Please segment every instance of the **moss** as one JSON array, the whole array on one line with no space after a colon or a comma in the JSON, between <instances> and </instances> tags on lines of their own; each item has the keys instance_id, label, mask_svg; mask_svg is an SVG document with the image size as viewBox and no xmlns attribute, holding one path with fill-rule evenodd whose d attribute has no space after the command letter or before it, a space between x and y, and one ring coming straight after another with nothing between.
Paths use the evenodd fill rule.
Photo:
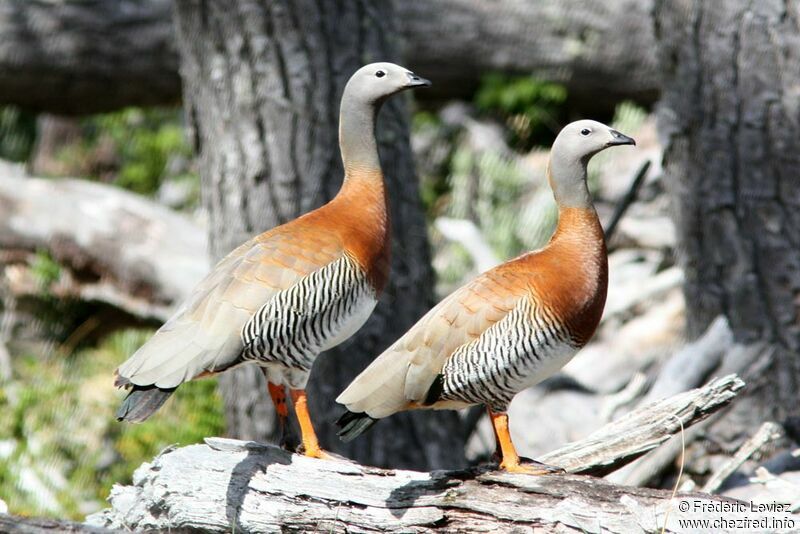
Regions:
<instances>
[{"instance_id":1,"label":"moss","mask_svg":"<svg viewBox=\"0 0 800 534\"><path fill-rule=\"evenodd\" d=\"M48 251L40 249L35 254L31 262L31 269L32 273L44 291L48 290L50 285L58 281L61 275L62 270L62 266L54 260Z\"/></svg>"},{"instance_id":2,"label":"moss","mask_svg":"<svg viewBox=\"0 0 800 534\"><path fill-rule=\"evenodd\" d=\"M0 110L0 159L21 162L27 161L31 153L36 137L36 115L12 106L2 106Z\"/></svg>"}]
</instances>

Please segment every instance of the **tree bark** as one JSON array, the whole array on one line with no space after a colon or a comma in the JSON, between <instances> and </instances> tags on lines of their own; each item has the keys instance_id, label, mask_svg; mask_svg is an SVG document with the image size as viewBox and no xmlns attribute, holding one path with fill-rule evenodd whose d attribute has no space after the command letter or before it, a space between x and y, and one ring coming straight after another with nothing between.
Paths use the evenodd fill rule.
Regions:
<instances>
[{"instance_id":1,"label":"tree bark","mask_svg":"<svg viewBox=\"0 0 800 534\"><path fill-rule=\"evenodd\" d=\"M470 96L485 72L498 71L519 74L533 73L544 79L564 83L575 100L605 105L628 98L645 104L654 102L659 92L651 14L652 0L615 0L610 2L505 0L499 3L476 0L403 0L394 2L398 27L406 42L402 55L405 65L435 80L434 87L420 98L439 99ZM26 0L0 0L0 102L60 114L81 114L107 111L126 106L170 105L181 99L177 56L168 0Z\"/></svg>"},{"instance_id":2,"label":"tree bark","mask_svg":"<svg viewBox=\"0 0 800 534\"><path fill-rule=\"evenodd\" d=\"M341 185L343 171L337 141L339 100L347 78L365 62L394 59L390 6L384 2L361 1L340 3L293 0L266 3L254 0L224 1L178 0L176 14L185 92L186 113L200 164L204 204L210 216L212 254L218 258L253 235L305 213L331 198ZM337 439L333 422L342 410L333 400L349 381L391 342L402 334L431 305L433 279L425 227L410 150L406 101L394 97L383 107L377 126L382 162L388 184L393 231L392 278L373 316L355 337L318 358L312 373L309 397L322 446L374 465L391 464L421 468L463 465L463 445L457 414L451 412L413 417L405 415L383 422L376 430L346 446ZM230 435L242 438L265 440L273 430L267 419L272 409L260 371L247 365L220 378Z\"/></svg>"},{"instance_id":3,"label":"tree bark","mask_svg":"<svg viewBox=\"0 0 800 534\"><path fill-rule=\"evenodd\" d=\"M718 2L664 0L657 2L655 14L656 30L665 82L659 113L660 130L666 140L664 166L673 201L680 242L680 260L686 275L687 323L690 335L701 333L718 313L727 316L737 342L747 343L762 339L775 345L767 369L748 383L748 395L734 407L734 416L726 419L730 435L743 439L746 429L754 429L764 420L782 420L800 415L797 394L800 378L800 182L796 177L800 162L800 91L800 2L729 0Z\"/></svg>"}]
</instances>

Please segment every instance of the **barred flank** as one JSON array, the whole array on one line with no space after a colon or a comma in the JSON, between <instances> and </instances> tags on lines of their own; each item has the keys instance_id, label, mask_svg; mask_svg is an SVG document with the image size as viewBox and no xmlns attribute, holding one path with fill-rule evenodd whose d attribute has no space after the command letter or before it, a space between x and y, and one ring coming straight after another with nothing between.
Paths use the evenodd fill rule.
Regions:
<instances>
[{"instance_id":1,"label":"barred flank","mask_svg":"<svg viewBox=\"0 0 800 534\"><path fill-rule=\"evenodd\" d=\"M281 292L259 309L243 328L242 335L244 346L243 359L279 363L292 369L310 370L313 360L329 340L336 336L344 322L356 312L359 304L370 290L368 280L358 265L348 255L307 276L290 288Z\"/></svg>"},{"instance_id":2,"label":"barred flank","mask_svg":"<svg viewBox=\"0 0 800 534\"><path fill-rule=\"evenodd\" d=\"M506 317L490 328L473 342L459 347L447 361L443 370L444 381L441 399L461 401L472 404L486 404L499 411L505 410L513 397L527 385L530 377L536 373L537 368L571 341L568 333L548 310L524 298Z\"/></svg>"}]
</instances>

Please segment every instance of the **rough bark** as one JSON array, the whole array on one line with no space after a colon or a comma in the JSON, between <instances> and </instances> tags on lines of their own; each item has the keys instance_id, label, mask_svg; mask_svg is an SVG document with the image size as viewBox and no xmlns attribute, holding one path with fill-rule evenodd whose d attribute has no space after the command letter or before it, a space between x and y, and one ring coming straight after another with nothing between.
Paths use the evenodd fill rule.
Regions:
<instances>
[{"instance_id":1,"label":"rough bark","mask_svg":"<svg viewBox=\"0 0 800 534\"><path fill-rule=\"evenodd\" d=\"M270 2L243 0L236 1L176 1L177 24L188 115L200 166L204 202L210 217L212 254L218 258L253 235L315 208L334 195L341 183L343 172L337 141L339 100L347 78L365 62L394 59L390 6L384 2L357 1L338 4L305 0ZM424 218L420 205L408 137L407 101L394 97L385 106L377 121L382 164L387 178L393 230L391 281L373 316L355 337L317 359L309 386L312 411L322 446L371 464L425 467L456 467L463 464L463 442L456 413L444 413L431 417L400 416L384 423L380 429L347 446L338 441L332 422L342 410L333 400L346 384L392 341L401 335L432 303L432 276ZM221 377L230 436L267 440L272 429L265 419L272 409L259 370L248 365Z\"/></svg>"},{"instance_id":2,"label":"rough bark","mask_svg":"<svg viewBox=\"0 0 800 534\"><path fill-rule=\"evenodd\" d=\"M559 2L516 0L485 2L478 0L404 0L395 2L397 23L407 45L402 56L408 65L435 80L435 87L422 98L458 97L471 94L483 74L490 70L522 74L533 72L543 78L565 83L574 98L598 104L630 99L645 103L655 102L658 92L654 39L650 16L651 1L627 0L587 3L581 0ZM171 104L181 100L178 61L168 0L27 0L0 0L0 102L62 114L101 112L131 105Z\"/></svg>"},{"instance_id":3,"label":"rough bark","mask_svg":"<svg viewBox=\"0 0 800 534\"><path fill-rule=\"evenodd\" d=\"M680 531L678 518L713 519L714 513L679 513L678 501L719 501L723 499L705 494L682 494L674 501L668 491L619 486L588 476L567 475L533 476L503 474L486 467L467 471L426 473L370 468L344 461L322 461L295 456L274 447L210 437L205 444L167 451L135 472L132 486L115 486L109 498L112 508L86 518L90 524L122 529L201 529L205 531L268 532L435 532L659 532L666 522L668 532ZM590 471L615 465L614 457L624 464L628 454L617 455L630 444L633 448L648 442L652 447L681 428L668 420L681 420L687 426L729 402L743 385L737 377L726 377L696 390L665 399L604 428L588 438L547 455L543 460L565 467L569 473ZM635 426L645 420L651 424Z\"/></svg>"},{"instance_id":4,"label":"rough bark","mask_svg":"<svg viewBox=\"0 0 800 534\"><path fill-rule=\"evenodd\" d=\"M726 422L741 439L765 420L782 420L800 415L797 394L800 378L800 186L796 176L800 163L800 91L800 2L729 0L718 2L659 0L655 10L656 33L660 46L660 65L666 76L658 125L666 141L664 167L674 206L680 244L680 259L686 275L687 323L690 335L698 335L719 313L727 317L737 342L747 343L762 339L775 345L768 368L748 384L748 397L738 405Z\"/></svg>"}]
</instances>

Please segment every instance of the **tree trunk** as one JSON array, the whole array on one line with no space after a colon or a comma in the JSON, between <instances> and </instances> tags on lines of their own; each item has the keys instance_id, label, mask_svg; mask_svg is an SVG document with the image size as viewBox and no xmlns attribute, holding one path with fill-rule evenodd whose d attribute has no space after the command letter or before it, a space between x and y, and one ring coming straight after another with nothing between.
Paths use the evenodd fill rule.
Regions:
<instances>
[{"instance_id":1,"label":"tree trunk","mask_svg":"<svg viewBox=\"0 0 800 534\"><path fill-rule=\"evenodd\" d=\"M654 102L659 92L651 16L652 0L617 0L610 2L505 0L497 3L480 0L401 0L394 2L398 27L406 42L402 55L405 65L432 78L436 85L420 98L470 97L485 72L498 71L524 75L532 72L544 79L565 83L572 98L585 103L609 105L628 98L646 104ZM168 0L0 0L0 103L64 114L86 114L137 105L173 104L181 100L178 62Z\"/></svg>"},{"instance_id":2,"label":"tree trunk","mask_svg":"<svg viewBox=\"0 0 800 534\"><path fill-rule=\"evenodd\" d=\"M765 340L774 344L767 370L749 380L747 397L736 404L730 437L740 437L740 430L757 428L763 420L778 420L798 415L797 391L800 384L800 182L796 177L800 162L800 43L799 2L729 0L717 2L685 1L659 1L655 13L656 35L660 45L660 64L666 76L659 115L660 129L666 140L664 167L676 214L682 264L686 275L687 323L690 335L700 334L718 313L727 316L737 342Z\"/></svg>"},{"instance_id":3,"label":"tree trunk","mask_svg":"<svg viewBox=\"0 0 800 534\"><path fill-rule=\"evenodd\" d=\"M343 174L337 139L339 101L346 79L365 62L394 59L390 6L384 2L363 1L335 3L306 0L260 1L178 0L176 13L186 110L200 164L204 204L210 216L212 254L218 258L249 237L319 206L339 189ZM465 460L457 413L394 416L354 443L345 446L337 439L332 422L342 410L333 399L388 344L400 335L431 305L433 280L425 228L410 151L406 101L395 97L383 108L377 127L383 167L387 178L393 230L391 282L374 314L356 336L317 359L309 387L312 412L323 447L370 464L424 468L460 466ZM257 367L247 366L221 377L230 435L247 439L267 440L272 430L270 400Z\"/></svg>"}]
</instances>

